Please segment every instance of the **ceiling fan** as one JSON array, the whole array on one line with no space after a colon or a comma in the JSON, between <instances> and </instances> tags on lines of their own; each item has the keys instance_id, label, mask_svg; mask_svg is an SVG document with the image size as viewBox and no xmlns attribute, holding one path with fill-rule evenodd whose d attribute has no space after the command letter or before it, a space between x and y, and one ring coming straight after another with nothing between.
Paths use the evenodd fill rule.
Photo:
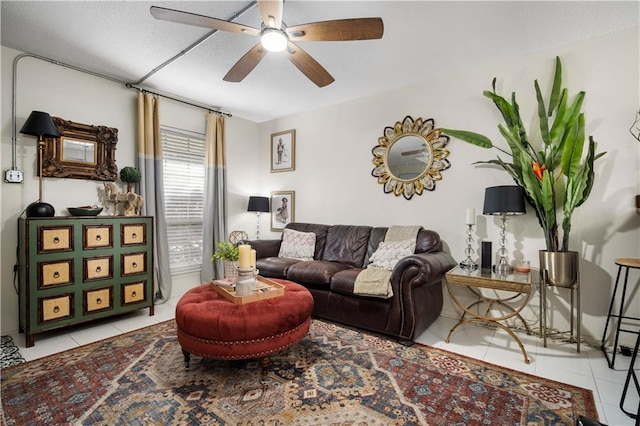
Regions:
<instances>
[{"instance_id":1,"label":"ceiling fan","mask_svg":"<svg viewBox=\"0 0 640 426\"><path fill-rule=\"evenodd\" d=\"M155 19L260 37L260 42L246 53L231 69L222 80L230 82L240 82L252 71L269 51L277 52L284 51L290 61L308 78L319 87L323 87L333 82L334 78L313 58L293 41L343 41L381 39L383 35L383 22L380 17L332 20L310 23L288 27L282 22L283 10L283 0L257 0L258 6L263 21L260 29L233 22L177 10L153 6L149 10Z\"/></svg>"}]
</instances>

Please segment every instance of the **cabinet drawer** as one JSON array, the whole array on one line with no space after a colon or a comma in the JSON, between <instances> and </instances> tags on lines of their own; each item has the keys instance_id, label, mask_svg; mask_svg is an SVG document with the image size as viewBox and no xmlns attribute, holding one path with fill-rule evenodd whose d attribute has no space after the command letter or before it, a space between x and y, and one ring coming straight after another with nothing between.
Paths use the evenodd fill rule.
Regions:
<instances>
[{"instance_id":1,"label":"cabinet drawer","mask_svg":"<svg viewBox=\"0 0 640 426\"><path fill-rule=\"evenodd\" d=\"M73 294L65 294L63 295L59 295L47 298L40 298L38 306L39 320L40 324L56 320L64 319L73 317L74 308L73 299Z\"/></svg>"},{"instance_id":2,"label":"cabinet drawer","mask_svg":"<svg viewBox=\"0 0 640 426\"><path fill-rule=\"evenodd\" d=\"M113 256L104 256L100 257L84 258L84 281L112 278L113 276Z\"/></svg>"},{"instance_id":3,"label":"cabinet drawer","mask_svg":"<svg viewBox=\"0 0 640 426\"><path fill-rule=\"evenodd\" d=\"M141 302L146 300L146 294L145 290L146 286L146 281L142 281L144 282L139 282L127 284L122 285L122 305L124 306L130 304Z\"/></svg>"},{"instance_id":4,"label":"cabinet drawer","mask_svg":"<svg viewBox=\"0 0 640 426\"><path fill-rule=\"evenodd\" d=\"M62 251L73 251L73 230L72 226L65 226L53 227L39 226L39 240L38 253L48 253Z\"/></svg>"},{"instance_id":5,"label":"cabinet drawer","mask_svg":"<svg viewBox=\"0 0 640 426\"><path fill-rule=\"evenodd\" d=\"M143 252L141 253L137 253L123 254L121 263L122 267L121 275L125 276L138 274L142 274L146 273L146 259L147 253Z\"/></svg>"},{"instance_id":6,"label":"cabinet drawer","mask_svg":"<svg viewBox=\"0 0 640 426\"><path fill-rule=\"evenodd\" d=\"M122 227L121 243L123 246L138 245L142 245L146 244L146 223L133 223L131 224L123 224Z\"/></svg>"},{"instance_id":7,"label":"cabinet drawer","mask_svg":"<svg viewBox=\"0 0 640 426\"><path fill-rule=\"evenodd\" d=\"M98 248L113 247L113 229L111 225L83 225L83 247L86 249Z\"/></svg>"},{"instance_id":8,"label":"cabinet drawer","mask_svg":"<svg viewBox=\"0 0 640 426\"><path fill-rule=\"evenodd\" d=\"M61 286L73 284L74 280L74 274L73 259L68 259L64 260L51 262L40 262L38 272L38 289L46 288L56 286Z\"/></svg>"},{"instance_id":9,"label":"cabinet drawer","mask_svg":"<svg viewBox=\"0 0 640 426\"><path fill-rule=\"evenodd\" d=\"M84 314L94 313L96 312L113 309L113 287L106 287L102 288L88 290L84 290L83 310Z\"/></svg>"}]
</instances>

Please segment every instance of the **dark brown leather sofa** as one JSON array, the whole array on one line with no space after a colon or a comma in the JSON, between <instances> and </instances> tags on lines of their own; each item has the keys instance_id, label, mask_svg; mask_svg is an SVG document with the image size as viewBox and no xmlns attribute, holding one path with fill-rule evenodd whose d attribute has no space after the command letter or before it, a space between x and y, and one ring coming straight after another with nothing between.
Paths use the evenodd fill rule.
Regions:
<instances>
[{"instance_id":1,"label":"dark brown leather sofa","mask_svg":"<svg viewBox=\"0 0 640 426\"><path fill-rule=\"evenodd\" d=\"M417 236L415 253L400 260L392 272L391 282L394 296L388 299L353 294L355 279L359 272L368 265L369 259L385 236L387 228L380 227L291 223L285 227L302 232L314 232L316 236L314 261L304 261L278 257L281 240L254 240L249 242L257 252L257 266L261 276L287 279L303 285L311 292L315 302L313 316L351 326L392 336L405 343L411 342L431 324L440 314L443 302L442 281L445 273L457 264L449 254L442 251L442 243L437 232L421 229Z\"/></svg>"}]
</instances>

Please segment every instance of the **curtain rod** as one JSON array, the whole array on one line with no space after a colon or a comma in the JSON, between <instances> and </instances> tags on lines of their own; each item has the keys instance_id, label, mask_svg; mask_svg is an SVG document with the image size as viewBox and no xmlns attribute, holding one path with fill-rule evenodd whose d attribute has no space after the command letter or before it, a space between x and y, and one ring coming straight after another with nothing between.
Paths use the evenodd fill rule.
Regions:
<instances>
[{"instance_id":1,"label":"curtain rod","mask_svg":"<svg viewBox=\"0 0 640 426\"><path fill-rule=\"evenodd\" d=\"M31 57L46 62L90 75L124 85L128 88L132 88L141 91L145 90L131 85L131 83L88 70L39 55L30 53L22 53L14 58L13 64L12 87L12 162L11 170L15 170L17 167L17 116L16 112L17 98L17 77L18 63L22 58ZM146 92L192 106L209 111L232 117L232 115L207 106L195 104L195 103L172 97L163 94L146 91Z\"/></svg>"},{"instance_id":2,"label":"curtain rod","mask_svg":"<svg viewBox=\"0 0 640 426\"><path fill-rule=\"evenodd\" d=\"M138 87L130 83L126 83L125 87L136 90L143 93L148 93L153 95L158 96L175 101L206 110L210 112L214 112L228 117L232 117L232 114L228 113L203 105L198 104L191 102L160 93L155 92L150 90Z\"/></svg>"}]
</instances>

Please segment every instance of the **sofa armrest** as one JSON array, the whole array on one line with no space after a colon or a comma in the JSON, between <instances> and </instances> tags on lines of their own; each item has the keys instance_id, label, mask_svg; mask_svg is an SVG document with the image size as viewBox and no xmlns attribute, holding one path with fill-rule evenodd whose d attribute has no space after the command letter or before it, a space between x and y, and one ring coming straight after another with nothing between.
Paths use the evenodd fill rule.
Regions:
<instances>
[{"instance_id":1,"label":"sofa armrest","mask_svg":"<svg viewBox=\"0 0 640 426\"><path fill-rule=\"evenodd\" d=\"M442 309L443 297L441 283L446 272L458 264L450 254L443 252L421 253L405 257L399 261L392 272L391 283L394 295L391 309L396 310L389 318L401 318L400 331L400 338L413 341L415 337L425 329L439 316Z\"/></svg>"},{"instance_id":2,"label":"sofa armrest","mask_svg":"<svg viewBox=\"0 0 640 426\"><path fill-rule=\"evenodd\" d=\"M256 250L256 255L257 259L265 258L270 257L277 257L279 253L281 243L281 239L270 239L266 240L255 240L245 241L249 244Z\"/></svg>"}]
</instances>

